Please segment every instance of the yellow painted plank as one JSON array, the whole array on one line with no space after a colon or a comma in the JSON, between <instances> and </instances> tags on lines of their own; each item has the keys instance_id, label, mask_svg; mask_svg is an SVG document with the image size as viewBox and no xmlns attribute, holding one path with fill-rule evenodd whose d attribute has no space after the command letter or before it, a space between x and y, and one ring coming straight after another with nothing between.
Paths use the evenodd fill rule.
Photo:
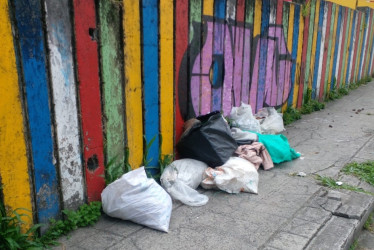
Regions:
<instances>
[{"instance_id":1,"label":"yellow painted plank","mask_svg":"<svg viewBox=\"0 0 374 250\"><path fill-rule=\"evenodd\" d=\"M372 1L362 0L358 0L357 5L357 7L369 7L373 9L374 9L374 2Z\"/></svg>"},{"instance_id":2,"label":"yellow painted plank","mask_svg":"<svg viewBox=\"0 0 374 250\"><path fill-rule=\"evenodd\" d=\"M126 117L127 145L129 149L129 162L132 168L137 168L142 165L143 149L143 129L142 106L141 61L140 34L140 12L139 1L123 0L124 12L123 16L124 38L124 60L125 82L125 93Z\"/></svg>"},{"instance_id":3,"label":"yellow painted plank","mask_svg":"<svg viewBox=\"0 0 374 250\"><path fill-rule=\"evenodd\" d=\"M299 91L299 87L300 81L299 83L300 77L301 68L302 52L303 44L304 18L301 12L300 11L299 24L298 47L296 63L295 79L294 90L292 105L294 109L295 107L296 109L298 96Z\"/></svg>"},{"instance_id":4,"label":"yellow painted plank","mask_svg":"<svg viewBox=\"0 0 374 250\"><path fill-rule=\"evenodd\" d=\"M342 84L341 86L345 86L346 84L346 79L347 71L349 56L349 47L351 39L353 39L353 37L351 35L353 23L353 19L354 15L352 10L349 22L349 28L347 36L348 36L347 46L346 55L346 60L344 64L346 66L344 66Z\"/></svg>"},{"instance_id":5,"label":"yellow painted plank","mask_svg":"<svg viewBox=\"0 0 374 250\"><path fill-rule=\"evenodd\" d=\"M173 57L174 59L173 50L173 28L173 0L160 0L160 128L162 139L161 154L173 154L174 141L173 137L174 125L174 100L173 96L174 88L174 82Z\"/></svg>"},{"instance_id":6,"label":"yellow painted plank","mask_svg":"<svg viewBox=\"0 0 374 250\"><path fill-rule=\"evenodd\" d=\"M290 55L292 55L293 38L294 24L294 18L295 6L294 4L290 4L289 17L288 22L287 47L288 50ZM283 113L287 110L288 104L288 102L285 102L282 107L282 111Z\"/></svg>"},{"instance_id":7,"label":"yellow painted plank","mask_svg":"<svg viewBox=\"0 0 374 250\"><path fill-rule=\"evenodd\" d=\"M332 47L331 52L330 65L328 77L325 81L327 80L327 84L328 84L327 88L327 92L330 92L331 84L331 78L333 69L333 65L334 59L335 49L339 49L334 47L336 46L335 45L336 39L339 39L339 34L336 34L338 17L339 15L339 6L336 6L335 17L334 24L332 41L331 46ZM331 37L331 34L330 35Z\"/></svg>"},{"instance_id":8,"label":"yellow painted plank","mask_svg":"<svg viewBox=\"0 0 374 250\"><path fill-rule=\"evenodd\" d=\"M318 24L319 20L320 4L320 0L317 0L316 2L315 17L314 24L313 37L312 50L310 63L311 67L311 71L309 75L308 84L308 88L311 89L312 89L313 78L314 72L315 59L317 40L318 29L319 25Z\"/></svg>"},{"instance_id":9,"label":"yellow painted plank","mask_svg":"<svg viewBox=\"0 0 374 250\"><path fill-rule=\"evenodd\" d=\"M215 15L213 13L214 0L204 0L203 3L203 15L211 16Z\"/></svg>"},{"instance_id":10,"label":"yellow painted plank","mask_svg":"<svg viewBox=\"0 0 374 250\"><path fill-rule=\"evenodd\" d=\"M357 4L357 0L327 0L330 2L336 3L336 4L347 7L352 9L356 9Z\"/></svg>"},{"instance_id":11,"label":"yellow painted plank","mask_svg":"<svg viewBox=\"0 0 374 250\"><path fill-rule=\"evenodd\" d=\"M24 208L29 211L21 211L30 217L22 217L28 226L32 223L32 204L30 186L30 182L28 172L28 166L26 146L25 142L24 123L18 83L18 79L14 48L9 13L8 1L0 1L0 33L1 43L0 70L0 174L3 188L4 200L4 204L12 209Z\"/></svg>"},{"instance_id":12,"label":"yellow painted plank","mask_svg":"<svg viewBox=\"0 0 374 250\"><path fill-rule=\"evenodd\" d=\"M253 37L255 37L261 33L261 25L262 7L262 0L255 0L255 4L254 19Z\"/></svg>"}]
</instances>

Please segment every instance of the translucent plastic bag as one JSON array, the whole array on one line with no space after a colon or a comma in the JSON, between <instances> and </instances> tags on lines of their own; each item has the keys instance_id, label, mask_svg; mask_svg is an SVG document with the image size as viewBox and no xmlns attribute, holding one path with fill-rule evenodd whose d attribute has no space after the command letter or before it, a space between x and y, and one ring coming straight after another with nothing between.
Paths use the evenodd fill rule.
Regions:
<instances>
[{"instance_id":1,"label":"translucent plastic bag","mask_svg":"<svg viewBox=\"0 0 374 250\"><path fill-rule=\"evenodd\" d=\"M255 132L261 133L261 129L259 121L253 116L252 110L251 106L242 102L240 107L233 107L230 113L230 118L232 121L232 126L237 127L238 127L243 130L247 130Z\"/></svg>"},{"instance_id":2,"label":"translucent plastic bag","mask_svg":"<svg viewBox=\"0 0 374 250\"><path fill-rule=\"evenodd\" d=\"M209 198L205 195L198 193L195 189L198 187L202 180L204 171L209 167L203 162L197 160L191 159L182 159L180 160L176 160L166 167L160 179L162 185L165 189L170 195L173 199L178 200L187 205L192 206L200 206L204 205L208 202Z\"/></svg>"},{"instance_id":3,"label":"translucent plastic bag","mask_svg":"<svg viewBox=\"0 0 374 250\"><path fill-rule=\"evenodd\" d=\"M125 220L129 220L139 224L147 226L151 228L166 232L168 232L169 225L172 208L172 200L168 193L153 179L147 178L144 167L142 167L125 174L119 179L108 185L103 191L101 195L103 209L106 214L112 217L119 218Z\"/></svg>"},{"instance_id":4,"label":"translucent plastic bag","mask_svg":"<svg viewBox=\"0 0 374 250\"><path fill-rule=\"evenodd\" d=\"M204 179L201 184L202 187L206 189L213 189L217 188L226 192L231 193L248 192L257 194L258 190L258 186L259 176L257 171L254 165L250 162L244 159L237 157L231 157L224 165L216 168L215 169L209 168L204 172Z\"/></svg>"},{"instance_id":5,"label":"translucent plastic bag","mask_svg":"<svg viewBox=\"0 0 374 250\"><path fill-rule=\"evenodd\" d=\"M261 125L262 132L265 134L278 134L285 130L283 122L283 119L282 114L278 113L274 108L275 107L267 107L262 110L261 109L257 115L260 113L263 114L263 113L267 113L268 115L262 120ZM263 111L266 110L267 112Z\"/></svg>"}]
</instances>

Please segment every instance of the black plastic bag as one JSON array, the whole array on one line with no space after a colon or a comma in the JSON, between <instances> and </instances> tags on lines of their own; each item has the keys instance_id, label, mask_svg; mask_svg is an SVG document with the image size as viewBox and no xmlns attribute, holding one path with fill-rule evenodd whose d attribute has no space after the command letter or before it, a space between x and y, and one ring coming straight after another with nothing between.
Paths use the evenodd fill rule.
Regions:
<instances>
[{"instance_id":1,"label":"black plastic bag","mask_svg":"<svg viewBox=\"0 0 374 250\"><path fill-rule=\"evenodd\" d=\"M192 124L192 127L185 131L177 144L177 149L181 158L191 158L205 162L208 166L213 167L220 166L224 164L234 152L238 146L236 142L231 135L231 132L229 126L222 116L219 111L215 111L206 115L197 117L200 122Z\"/></svg>"}]
</instances>

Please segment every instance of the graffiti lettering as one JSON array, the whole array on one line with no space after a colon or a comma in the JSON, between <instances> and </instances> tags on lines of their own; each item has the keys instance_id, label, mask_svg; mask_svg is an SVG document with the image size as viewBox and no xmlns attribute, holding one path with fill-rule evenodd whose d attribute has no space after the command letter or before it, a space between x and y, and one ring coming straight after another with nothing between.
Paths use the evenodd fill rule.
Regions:
<instances>
[{"instance_id":1,"label":"graffiti lettering","mask_svg":"<svg viewBox=\"0 0 374 250\"><path fill-rule=\"evenodd\" d=\"M186 119L215 110L222 110L224 115L228 115L233 106L239 106L241 102L250 103L254 110L266 106L273 106L278 107L287 101L291 86L290 74L292 63L291 56L288 52L282 27L278 25L269 25L265 33L252 39L252 29L248 24L214 19L208 16L204 16L201 23L193 23L194 36L184 55L182 64L188 62L188 54L192 63L189 68L188 76L186 79L186 72L180 72L178 82L179 86L179 104L183 119ZM260 53L265 53L266 65L259 65ZM265 80L265 85L259 86L259 76ZM199 34L202 26L202 42ZM196 48L201 44L201 48Z\"/></svg>"}]
</instances>

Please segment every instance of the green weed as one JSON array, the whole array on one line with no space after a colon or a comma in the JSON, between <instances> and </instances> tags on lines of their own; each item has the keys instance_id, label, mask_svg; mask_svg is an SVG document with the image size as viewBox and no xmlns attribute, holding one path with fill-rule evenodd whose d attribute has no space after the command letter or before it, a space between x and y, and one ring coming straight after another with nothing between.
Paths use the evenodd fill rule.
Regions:
<instances>
[{"instance_id":1,"label":"green weed","mask_svg":"<svg viewBox=\"0 0 374 250\"><path fill-rule=\"evenodd\" d=\"M355 240L350 247L349 250L356 250L358 246L358 240Z\"/></svg>"},{"instance_id":2,"label":"green weed","mask_svg":"<svg viewBox=\"0 0 374 250\"><path fill-rule=\"evenodd\" d=\"M363 227L364 229L374 233L374 226L373 213L371 213L365 223Z\"/></svg>"},{"instance_id":3,"label":"green weed","mask_svg":"<svg viewBox=\"0 0 374 250\"><path fill-rule=\"evenodd\" d=\"M65 217L65 220L57 220L51 219L49 228L42 237L36 240L40 242L45 246L52 245L56 245L55 240L62 236L62 235L66 235L72 231L80 227L83 227L95 224L99 219L101 215L101 202L90 202L92 203L82 205L77 211L67 210L62 211Z\"/></svg>"},{"instance_id":4,"label":"green weed","mask_svg":"<svg viewBox=\"0 0 374 250\"><path fill-rule=\"evenodd\" d=\"M13 211L5 208L4 204L0 200L0 249L11 249L9 250L18 249L40 249L44 246L41 242L37 240L37 230L42 226L38 224L34 225L29 229L25 232L23 232L22 225L26 224L22 218L29 216L20 212L24 211L28 211L27 209L19 208Z\"/></svg>"},{"instance_id":5,"label":"green weed","mask_svg":"<svg viewBox=\"0 0 374 250\"><path fill-rule=\"evenodd\" d=\"M367 161L363 163L358 163L354 162L347 164L342 170L344 173L353 175L357 177L361 180L363 180L373 186L374 186L374 161Z\"/></svg>"},{"instance_id":6,"label":"green weed","mask_svg":"<svg viewBox=\"0 0 374 250\"><path fill-rule=\"evenodd\" d=\"M284 125L287 125L297 120L301 119L301 116L300 111L294 108L290 107L288 107L286 111L286 112L283 113L283 119Z\"/></svg>"},{"instance_id":7,"label":"green weed","mask_svg":"<svg viewBox=\"0 0 374 250\"><path fill-rule=\"evenodd\" d=\"M316 175L316 179L320 182L321 185L334 189L343 189L353 191L360 192L368 194L374 195L373 193L366 191L363 189L358 187L343 183L342 185L338 185L336 180L330 177L326 177L318 175Z\"/></svg>"}]
</instances>

